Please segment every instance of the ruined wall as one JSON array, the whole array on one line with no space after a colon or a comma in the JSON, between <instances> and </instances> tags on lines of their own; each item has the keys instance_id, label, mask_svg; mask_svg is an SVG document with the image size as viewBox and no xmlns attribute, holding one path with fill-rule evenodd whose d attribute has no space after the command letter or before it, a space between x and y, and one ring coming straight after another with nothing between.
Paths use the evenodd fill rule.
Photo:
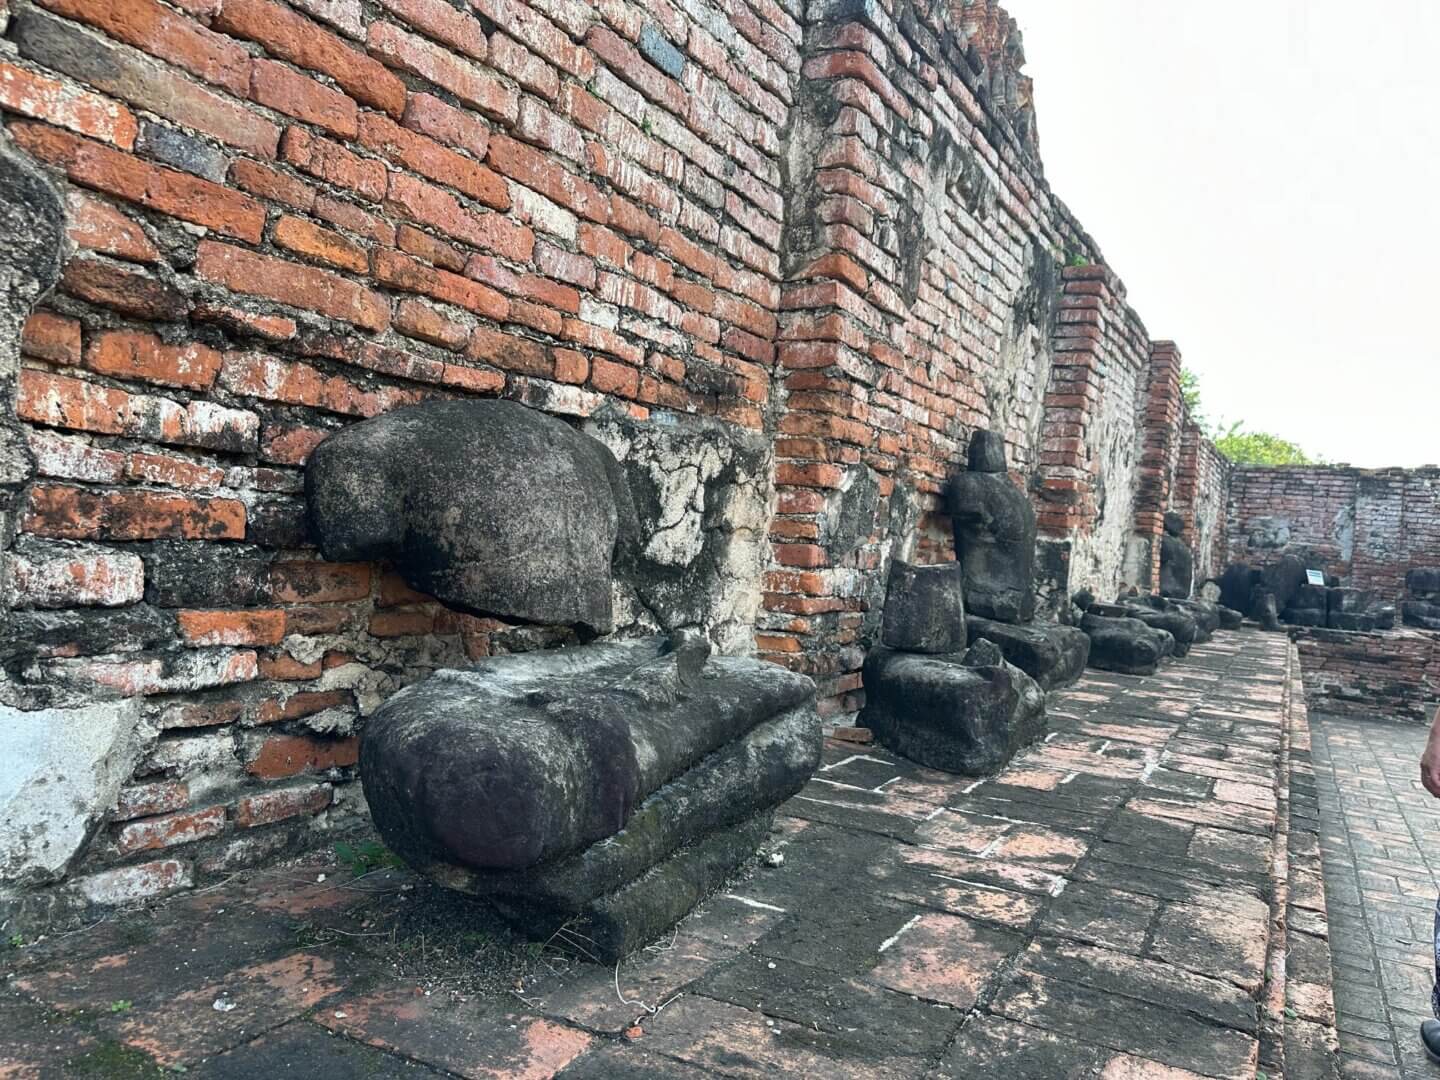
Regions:
<instances>
[{"instance_id":1,"label":"ruined wall","mask_svg":"<svg viewBox=\"0 0 1440 1080\"><path fill-rule=\"evenodd\" d=\"M619 602L637 626L698 625L731 650L751 649L774 477L769 436L782 210L780 146L800 61L798 7L768 0L725 4L483 0L461 7L441 0L210 0L171 6L151 0L13 2L0 57L0 102L10 139L62 190L70 246L60 287L27 322L16 405L37 474L18 496L20 534L6 568L16 614L6 639L0 809L8 839L0 874L7 892L67 877L65 890L23 894L25 904L104 902L165 892L307 844L361 809L355 774L357 725L388 693L442 665L565 641L563 633L458 616L406 588L385 566L320 563L305 533L300 483L306 454L328 433L365 416L434 397L497 395L580 421L622 457L652 542L644 553L650 585ZM39 790L66 769L84 771L64 828L39 818ZM2 366L0 392L16 400Z\"/></svg>"},{"instance_id":2,"label":"ruined wall","mask_svg":"<svg viewBox=\"0 0 1440 1080\"><path fill-rule=\"evenodd\" d=\"M1440 696L1440 634L1406 628L1392 631L1360 632L1297 628L1291 631L1298 645L1307 704L1314 711L1341 715L1429 724Z\"/></svg>"},{"instance_id":3,"label":"ruined wall","mask_svg":"<svg viewBox=\"0 0 1440 1080\"><path fill-rule=\"evenodd\" d=\"M1374 590L1379 597L1397 602L1405 597L1404 578L1409 568L1440 564L1440 469L1432 466L1370 470L1341 466L1236 468L1231 482L1228 509L1230 540L1227 558L1260 566L1289 551L1339 577L1344 585Z\"/></svg>"},{"instance_id":4,"label":"ruined wall","mask_svg":"<svg viewBox=\"0 0 1440 1080\"><path fill-rule=\"evenodd\" d=\"M639 586L616 597L624 633L686 625L814 676L827 717L861 706L860 665L876 623L889 559L953 556L938 495L977 426L1004 432L1013 480L1034 497L1044 536L1039 571L1051 606L1079 585L1112 594L1135 535L1169 496L1137 502L1137 471L1150 424L1151 344L1116 275L1044 181L1019 31L993 0L818 0L803 10L798 0L469 0L12 0L0 44L0 112L20 157L58 193L68 235L60 284L25 323L19 372L0 362L0 438L19 449L0 476L0 615L13 606L0 671L0 815L12 845L0 854L0 903L33 915L169 892L316 842L364 812L355 778L356 736L367 714L400 685L480 655L565 644L569 632L460 616L408 589L386 565L323 563L306 535L301 492L306 454L343 425L413 402L469 395L504 397L566 418L612 447L628 475L647 540ZM1199 470L1187 506L1204 536L1221 472ZM62 772L78 782L63 827L41 792ZM39 273L10 308L16 322L44 286Z\"/></svg>"}]
</instances>

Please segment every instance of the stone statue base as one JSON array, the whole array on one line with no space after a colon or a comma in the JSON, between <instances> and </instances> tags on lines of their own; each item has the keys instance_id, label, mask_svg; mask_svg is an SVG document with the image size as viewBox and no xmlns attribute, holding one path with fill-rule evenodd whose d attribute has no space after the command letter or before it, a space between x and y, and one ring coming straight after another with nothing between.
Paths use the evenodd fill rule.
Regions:
<instances>
[{"instance_id":1,"label":"stone statue base","mask_svg":"<svg viewBox=\"0 0 1440 1080\"><path fill-rule=\"evenodd\" d=\"M971 615L966 621L970 641L987 640L999 646L1005 660L1033 678L1044 691L1069 685L1077 681L1084 672L1090 651L1090 638L1079 628L1064 625L1031 623L1019 625L1004 623Z\"/></svg>"},{"instance_id":2,"label":"stone statue base","mask_svg":"<svg viewBox=\"0 0 1440 1080\"><path fill-rule=\"evenodd\" d=\"M524 933L543 940L564 925L592 958L609 964L662 935L756 851L768 829L776 806L800 790L819 762L821 738L810 679L752 659L711 657L704 639L677 635L486 659L465 670L443 671L392 696L369 720L362 740L361 773L372 816L385 842L417 870L446 887L488 899Z\"/></svg>"},{"instance_id":3,"label":"stone statue base","mask_svg":"<svg viewBox=\"0 0 1440 1080\"><path fill-rule=\"evenodd\" d=\"M1139 675L1153 675L1163 657L1174 654L1174 637L1166 631L1153 629L1141 620L1124 616L1112 616L1087 611L1082 618L1081 628L1090 639L1089 666L1102 670ZM1110 605L1095 605L1102 608Z\"/></svg>"},{"instance_id":4,"label":"stone statue base","mask_svg":"<svg viewBox=\"0 0 1440 1080\"><path fill-rule=\"evenodd\" d=\"M922 765L961 775L988 775L1001 769L1018 750L1041 736L1045 728L1045 692L1022 670L1004 661L998 645L982 640L964 653L929 655L894 651L881 646L871 650L863 667L867 702L858 719L884 746Z\"/></svg>"}]
</instances>

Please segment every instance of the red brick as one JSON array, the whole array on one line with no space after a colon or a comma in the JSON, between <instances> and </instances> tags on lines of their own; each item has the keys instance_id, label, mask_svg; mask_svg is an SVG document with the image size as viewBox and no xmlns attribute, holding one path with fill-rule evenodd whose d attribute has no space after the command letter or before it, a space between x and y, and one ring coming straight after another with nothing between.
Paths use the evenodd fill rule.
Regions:
<instances>
[{"instance_id":1,"label":"red brick","mask_svg":"<svg viewBox=\"0 0 1440 1080\"><path fill-rule=\"evenodd\" d=\"M522 87L551 101L555 99L559 89L559 81L556 71L551 65L524 46L497 30L492 36L490 62L493 67L515 79Z\"/></svg>"},{"instance_id":2,"label":"red brick","mask_svg":"<svg viewBox=\"0 0 1440 1080\"><path fill-rule=\"evenodd\" d=\"M289 317L254 313L232 305L215 303L203 303L196 306L191 316L197 321L217 323L238 336L258 336L274 342L287 341L294 338L298 328L296 322Z\"/></svg>"},{"instance_id":3,"label":"red brick","mask_svg":"<svg viewBox=\"0 0 1440 1080\"><path fill-rule=\"evenodd\" d=\"M200 178L145 163L131 156L51 128L21 122L10 127L17 144L47 163L62 168L72 181L247 242L258 243L264 229L265 210L258 202Z\"/></svg>"},{"instance_id":4,"label":"red brick","mask_svg":"<svg viewBox=\"0 0 1440 1080\"><path fill-rule=\"evenodd\" d=\"M369 51L389 65L414 74L448 91L461 101L493 119L513 124L518 108L518 98L514 91L485 70L433 43L402 30L393 24L376 21L369 26L367 41Z\"/></svg>"},{"instance_id":5,"label":"red brick","mask_svg":"<svg viewBox=\"0 0 1440 1080\"><path fill-rule=\"evenodd\" d=\"M375 331L384 330L389 324L389 304L383 296L330 272L257 254L232 246L206 240L198 246L196 271L199 276L240 293L262 297L313 311Z\"/></svg>"},{"instance_id":6,"label":"red brick","mask_svg":"<svg viewBox=\"0 0 1440 1080\"><path fill-rule=\"evenodd\" d=\"M25 434L35 459L37 475L48 477L99 483L119 483L125 477L128 459L124 453L93 446L80 440L67 438L49 432L31 429Z\"/></svg>"},{"instance_id":7,"label":"red brick","mask_svg":"<svg viewBox=\"0 0 1440 1080\"><path fill-rule=\"evenodd\" d=\"M228 499L190 497L139 490L99 492L71 487L38 485L30 489L22 526L25 531L44 536L79 539L93 538L116 540L175 539L244 539L246 514L243 503Z\"/></svg>"},{"instance_id":8,"label":"red brick","mask_svg":"<svg viewBox=\"0 0 1440 1080\"><path fill-rule=\"evenodd\" d=\"M24 354L59 364L75 365L80 363L82 343L81 325L78 320L42 310L30 315L23 327L21 338L21 349Z\"/></svg>"},{"instance_id":9,"label":"red brick","mask_svg":"<svg viewBox=\"0 0 1440 1080\"><path fill-rule=\"evenodd\" d=\"M530 339L478 326L473 332L467 351L468 356L506 370L537 377L548 378L553 374L553 362L545 345Z\"/></svg>"},{"instance_id":10,"label":"red brick","mask_svg":"<svg viewBox=\"0 0 1440 1080\"><path fill-rule=\"evenodd\" d=\"M152 0L41 0L43 6L61 15L93 25L112 37L185 69L205 80L241 97L248 91L249 54L236 43Z\"/></svg>"},{"instance_id":11,"label":"red brick","mask_svg":"<svg viewBox=\"0 0 1440 1080\"><path fill-rule=\"evenodd\" d=\"M612 393L623 397L632 398L639 392L639 373L634 368L597 357L592 359L590 383L595 389L603 393Z\"/></svg>"},{"instance_id":12,"label":"red brick","mask_svg":"<svg viewBox=\"0 0 1440 1080\"><path fill-rule=\"evenodd\" d=\"M276 699L264 702L256 712L256 723L267 724L304 718L331 708L341 708L353 705L353 698L349 690L296 692L283 700Z\"/></svg>"},{"instance_id":13,"label":"red brick","mask_svg":"<svg viewBox=\"0 0 1440 1080\"><path fill-rule=\"evenodd\" d=\"M404 214L417 223L428 225L453 238L517 262L528 262L533 251L534 235L529 228L517 225L498 213L479 213L471 211L446 190L399 172L391 174L386 207L394 213Z\"/></svg>"},{"instance_id":14,"label":"red brick","mask_svg":"<svg viewBox=\"0 0 1440 1080\"><path fill-rule=\"evenodd\" d=\"M229 179L231 183L256 196L285 204L301 211L309 211L315 202L315 190L299 179L265 165L242 158L235 161L230 168Z\"/></svg>"},{"instance_id":15,"label":"red brick","mask_svg":"<svg viewBox=\"0 0 1440 1080\"><path fill-rule=\"evenodd\" d=\"M189 803L189 785L180 781L160 781L123 788L118 797L116 806L111 814L111 820L120 821L172 812L186 808Z\"/></svg>"},{"instance_id":16,"label":"red brick","mask_svg":"<svg viewBox=\"0 0 1440 1080\"><path fill-rule=\"evenodd\" d=\"M358 130L358 108L352 99L277 62L256 59L253 63L251 97L257 102L285 114L316 125L344 138L354 138Z\"/></svg>"},{"instance_id":17,"label":"red brick","mask_svg":"<svg viewBox=\"0 0 1440 1080\"><path fill-rule=\"evenodd\" d=\"M675 82L649 63L636 49L605 26L596 24L585 37L585 45L619 77L637 89L647 98L682 118L688 115L685 91Z\"/></svg>"},{"instance_id":18,"label":"red brick","mask_svg":"<svg viewBox=\"0 0 1440 1080\"><path fill-rule=\"evenodd\" d=\"M534 256L536 268L543 274L586 290L594 289L596 281L596 272L593 260L585 256L569 252L545 240L537 240Z\"/></svg>"},{"instance_id":19,"label":"red brick","mask_svg":"<svg viewBox=\"0 0 1440 1080\"><path fill-rule=\"evenodd\" d=\"M191 645L277 645L285 636L285 614L278 610L251 610L239 611L217 610L183 610L176 613L182 638Z\"/></svg>"},{"instance_id":20,"label":"red brick","mask_svg":"<svg viewBox=\"0 0 1440 1080\"><path fill-rule=\"evenodd\" d=\"M388 182L386 169L381 162L359 157L335 143L297 127L288 129L281 143L281 151L283 159L310 175L356 192L371 201L378 202L384 197Z\"/></svg>"},{"instance_id":21,"label":"red brick","mask_svg":"<svg viewBox=\"0 0 1440 1080\"><path fill-rule=\"evenodd\" d=\"M403 120L405 126L458 149L467 151L478 160L484 158L488 148L490 128L484 121L468 112L454 108L433 95L422 93L410 94Z\"/></svg>"},{"instance_id":22,"label":"red brick","mask_svg":"<svg viewBox=\"0 0 1440 1080\"><path fill-rule=\"evenodd\" d=\"M0 107L63 127L75 132L111 143L125 150L133 148L138 132L138 124L133 114L122 105L100 95L77 90L64 84L7 63L0 63Z\"/></svg>"},{"instance_id":23,"label":"red brick","mask_svg":"<svg viewBox=\"0 0 1440 1080\"><path fill-rule=\"evenodd\" d=\"M187 489L215 489L223 485L226 471L217 467L198 464L182 458L141 452L137 452L130 455L127 461L126 475L130 480Z\"/></svg>"},{"instance_id":24,"label":"red brick","mask_svg":"<svg viewBox=\"0 0 1440 1080\"><path fill-rule=\"evenodd\" d=\"M336 739L325 739L294 735L277 735L267 739L246 766L248 772L263 779L278 779L291 777L308 772L355 765L358 761L359 740L355 737Z\"/></svg>"},{"instance_id":25,"label":"red brick","mask_svg":"<svg viewBox=\"0 0 1440 1080\"><path fill-rule=\"evenodd\" d=\"M221 384L233 392L263 399L320 408L347 415L371 416L420 399L413 391L384 387L372 391L362 389L340 375L326 376L312 366L251 353L226 354L221 376Z\"/></svg>"},{"instance_id":26,"label":"red brick","mask_svg":"<svg viewBox=\"0 0 1440 1080\"><path fill-rule=\"evenodd\" d=\"M121 379L133 379L196 390L209 388L214 382L222 364L220 352L198 343L174 346L164 344L154 335L130 331L109 331L94 337L85 353L85 366L95 372Z\"/></svg>"},{"instance_id":27,"label":"red brick","mask_svg":"<svg viewBox=\"0 0 1440 1080\"><path fill-rule=\"evenodd\" d=\"M780 565L789 567L814 568L828 565L828 557L824 549L816 545L800 544L774 544L773 551L776 562Z\"/></svg>"},{"instance_id":28,"label":"red brick","mask_svg":"<svg viewBox=\"0 0 1440 1080\"><path fill-rule=\"evenodd\" d=\"M273 56L329 76L353 99L398 117L403 113L406 97L405 85L381 64L289 8L266 0L226 0L214 25L218 30L258 42Z\"/></svg>"},{"instance_id":29,"label":"red brick","mask_svg":"<svg viewBox=\"0 0 1440 1080\"><path fill-rule=\"evenodd\" d=\"M323 665L319 660L309 663L303 663L284 653L271 657L262 657L259 661L259 673L262 678L286 681L303 681L319 678L323 672Z\"/></svg>"},{"instance_id":30,"label":"red brick","mask_svg":"<svg viewBox=\"0 0 1440 1080\"><path fill-rule=\"evenodd\" d=\"M265 460L290 465L303 465L310 452L331 433L326 429L284 424L273 424L265 427L260 440L260 455Z\"/></svg>"},{"instance_id":31,"label":"red brick","mask_svg":"<svg viewBox=\"0 0 1440 1080\"><path fill-rule=\"evenodd\" d=\"M397 307L393 324L396 330L404 335L454 351L463 347L469 338L469 327L448 318L431 306L419 300L405 299Z\"/></svg>"},{"instance_id":32,"label":"red brick","mask_svg":"<svg viewBox=\"0 0 1440 1080\"><path fill-rule=\"evenodd\" d=\"M430 38L477 60L485 61L488 53L487 43L482 26L478 20L459 11L445 0L380 0L384 7Z\"/></svg>"},{"instance_id":33,"label":"red brick","mask_svg":"<svg viewBox=\"0 0 1440 1080\"><path fill-rule=\"evenodd\" d=\"M144 568L137 555L99 549L68 551L63 556L47 557L16 554L11 556L10 571L16 606L23 607L58 608L99 606L116 607L137 603L143 598Z\"/></svg>"},{"instance_id":34,"label":"red brick","mask_svg":"<svg viewBox=\"0 0 1440 1080\"><path fill-rule=\"evenodd\" d=\"M373 636L385 638L405 636L428 635L434 630L434 615L427 611L386 611L373 613L368 629Z\"/></svg>"},{"instance_id":35,"label":"red brick","mask_svg":"<svg viewBox=\"0 0 1440 1080\"><path fill-rule=\"evenodd\" d=\"M300 602L312 603L350 601L368 598L371 590L371 569L369 564L345 564L325 562L292 561L273 563L270 568L270 579L274 600L286 603Z\"/></svg>"},{"instance_id":36,"label":"red brick","mask_svg":"<svg viewBox=\"0 0 1440 1080\"><path fill-rule=\"evenodd\" d=\"M78 247L136 262L154 262L159 260L159 252L139 224L105 202L72 189L66 194L67 232L70 238Z\"/></svg>"},{"instance_id":37,"label":"red brick","mask_svg":"<svg viewBox=\"0 0 1440 1080\"><path fill-rule=\"evenodd\" d=\"M396 242L396 228L383 218L367 212L352 203L322 196L316 199L314 214L322 219L385 247L394 247Z\"/></svg>"},{"instance_id":38,"label":"red brick","mask_svg":"<svg viewBox=\"0 0 1440 1080\"><path fill-rule=\"evenodd\" d=\"M239 827L248 828L262 826L304 814L316 814L329 807L332 796L332 789L328 783L297 788L270 791L240 799L236 805L235 821Z\"/></svg>"},{"instance_id":39,"label":"red brick","mask_svg":"<svg viewBox=\"0 0 1440 1080\"><path fill-rule=\"evenodd\" d=\"M277 246L337 268L363 274L369 270L369 259L366 250L338 234L292 215L284 215L276 222L272 238Z\"/></svg>"},{"instance_id":40,"label":"red brick","mask_svg":"<svg viewBox=\"0 0 1440 1080\"><path fill-rule=\"evenodd\" d=\"M412 589L397 573L391 572L381 577L377 602L379 607L389 607L429 603L433 601L432 597Z\"/></svg>"},{"instance_id":41,"label":"red brick","mask_svg":"<svg viewBox=\"0 0 1440 1080\"><path fill-rule=\"evenodd\" d=\"M564 169L540 151L507 136L492 133L488 156L489 163L496 170L582 216L601 223L609 219L609 202L594 185Z\"/></svg>"},{"instance_id":42,"label":"red brick","mask_svg":"<svg viewBox=\"0 0 1440 1080\"><path fill-rule=\"evenodd\" d=\"M506 380L504 374L493 370L472 368L460 365L446 364L444 370L442 381L445 385L476 393L489 394L497 393L505 388Z\"/></svg>"},{"instance_id":43,"label":"red brick","mask_svg":"<svg viewBox=\"0 0 1440 1080\"><path fill-rule=\"evenodd\" d=\"M570 37L579 37L594 18L595 8L588 4L538 4L534 6L515 0L470 0L472 6L485 18L525 44L534 52L562 68L581 82L588 81L595 71L593 61L587 50L575 44ZM550 20L555 19L565 24L563 31Z\"/></svg>"},{"instance_id":44,"label":"red brick","mask_svg":"<svg viewBox=\"0 0 1440 1080\"><path fill-rule=\"evenodd\" d=\"M218 835L224 830L226 819L225 808L217 806L198 811L184 812L133 822L120 828L116 836L116 849L123 856L143 851L157 850L194 842Z\"/></svg>"},{"instance_id":45,"label":"red brick","mask_svg":"<svg viewBox=\"0 0 1440 1080\"><path fill-rule=\"evenodd\" d=\"M365 114L361 119L360 136L361 144L422 175L453 188L495 209L506 210L510 205L509 191L505 181L492 171L422 135L409 130L378 114Z\"/></svg>"},{"instance_id":46,"label":"red brick","mask_svg":"<svg viewBox=\"0 0 1440 1080\"><path fill-rule=\"evenodd\" d=\"M457 273L465 270L466 258L458 249L410 225L400 225L396 231L398 247L403 251L426 261L438 267Z\"/></svg>"},{"instance_id":47,"label":"red brick","mask_svg":"<svg viewBox=\"0 0 1440 1080\"><path fill-rule=\"evenodd\" d=\"M89 257L76 257L67 264L61 278L60 289L69 295L138 318L151 321L174 321L183 319L188 312L189 304L185 296L150 274L132 266Z\"/></svg>"},{"instance_id":48,"label":"red brick","mask_svg":"<svg viewBox=\"0 0 1440 1080\"><path fill-rule=\"evenodd\" d=\"M444 302L455 304L477 314L499 320L507 319L510 306L508 300L494 289L465 277L430 267L397 252L381 251L375 255L375 280L381 284L394 288L423 294Z\"/></svg>"},{"instance_id":49,"label":"red brick","mask_svg":"<svg viewBox=\"0 0 1440 1080\"><path fill-rule=\"evenodd\" d=\"M82 877L75 881L75 889L91 903L101 905L121 905L159 896L193 884L193 872L189 863L175 859L166 859L135 865L127 866Z\"/></svg>"},{"instance_id":50,"label":"red brick","mask_svg":"<svg viewBox=\"0 0 1440 1080\"><path fill-rule=\"evenodd\" d=\"M158 723L162 730L185 729L220 726L235 723L243 717L243 705L238 702L211 702L202 704L184 703L170 707L160 714Z\"/></svg>"},{"instance_id":51,"label":"red brick","mask_svg":"<svg viewBox=\"0 0 1440 1080\"><path fill-rule=\"evenodd\" d=\"M584 383L589 376L589 362L583 354L567 349L553 349L555 365L554 378L561 382L578 385Z\"/></svg>"}]
</instances>

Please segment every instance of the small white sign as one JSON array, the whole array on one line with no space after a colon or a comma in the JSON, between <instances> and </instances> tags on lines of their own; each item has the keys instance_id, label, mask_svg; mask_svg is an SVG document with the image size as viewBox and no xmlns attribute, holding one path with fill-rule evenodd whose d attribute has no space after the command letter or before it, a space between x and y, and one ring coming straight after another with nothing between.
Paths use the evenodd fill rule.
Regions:
<instances>
[{"instance_id":1,"label":"small white sign","mask_svg":"<svg viewBox=\"0 0 1440 1080\"><path fill-rule=\"evenodd\" d=\"M1322 570L1308 569L1306 570L1308 584L1314 586L1325 586L1325 576Z\"/></svg>"}]
</instances>

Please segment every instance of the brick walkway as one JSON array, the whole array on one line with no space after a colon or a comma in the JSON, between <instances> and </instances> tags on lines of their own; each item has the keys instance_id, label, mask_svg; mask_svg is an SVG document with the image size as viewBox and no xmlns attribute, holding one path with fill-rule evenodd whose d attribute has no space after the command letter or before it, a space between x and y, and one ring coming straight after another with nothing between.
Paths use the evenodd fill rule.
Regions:
<instances>
[{"instance_id":1,"label":"brick walkway","mask_svg":"<svg viewBox=\"0 0 1440 1080\"><path fill-rule=\"evenodd\" d=\"M264 875L16 953L0 1009L0 1077L79 1076L98 1062L94 1075L153 1076L153 1062L203 1078L294 1076L634 1078L719 1076L1140 1078L1249 1077L1280 1053L1273 1041L1276 959L1270 944L1273 847L1295 672L1286 638L1246 632L1226 635L1150 679L1096 675L1052 699L1053 735L997 777L978 783L922 770L870 748L832 744L824 769L779 819L784 866L758 870L685 922L672 940L616 970L588 965L529 984L520 997L459 1000L396 979L358 939L319 946L296 939L298 921L354 928L362 893L307 874ZM1291 921L1324 922L1300 909L1291 889Z\"/></svg>"},{"instance_id":2,"label":"brick walkway","mask_svg":"<svg viewBox=\"0 0 1440 1080\"><path fill-rule=\"evenodd\" d=\"M1425 1059L1417 1038L1418 1025L1428 1016L1433 973L1430 957L1435 900L1440 887L1440 805L1418 783L1418 760L1427 736L1424 727L1312 716L1313 748L1322 812L1322 845L1335 975L1335 995L1344 1075L1359 1078L1435 1078L1440 1072Z\"/></svg>"}]
</instances>

